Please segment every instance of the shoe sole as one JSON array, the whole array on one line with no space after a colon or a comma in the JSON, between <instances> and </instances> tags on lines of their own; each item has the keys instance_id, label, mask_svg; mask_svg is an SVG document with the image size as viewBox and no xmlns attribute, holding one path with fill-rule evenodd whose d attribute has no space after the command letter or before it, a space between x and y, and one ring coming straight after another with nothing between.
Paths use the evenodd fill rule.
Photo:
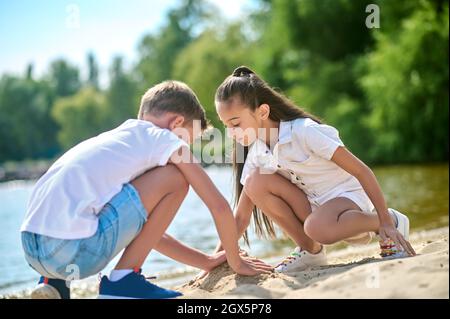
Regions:
<instances>
[{"instance_id":1,"label":"shoe sole","mask_svg":"<svg viewBox=\"0 0 450 319\"><path fill-rule=\"evenodd\" d=\"M97 299L138 299L140 298L124 297L116 296L106 295L98 295Z\"/></svg>"},{"instance_id":2,"label":"shoe sole","mask_svg":"<svg viewBox=\"0 0 450 319\"><path fill-rule=\"evenodd\" d=\"M312 268L315 267L327 266L328 264L328 260L324 261L324 262L317 265L311 265L305 266L307 267L293 269L286 271L276 270L275 268L274 272L278 273L282 273L287 274L291 273L304 271Z\"/></svg>"},{"instance_id":3,"label":"shoe sole","mask_svg":"<svg viewBox=\"0 0 450 319\"><path fill-rule=\"evenodd\" d=\"M409 257L408 253L405 251L400 251L394 254L389 256L383 257L381 258L384 260L399 259Z\"/></svg>"},{"instance_id":4,"label":"shoe sole","mask_svg":"<svg viewBox=\"0 0 450 319\"><path fill-rule=\"evenodd\" d=\"M40 284L32 291L31 295L31 299L62 299L57 289L49 285L44 284Z\"/></svg>"}]
</instances>

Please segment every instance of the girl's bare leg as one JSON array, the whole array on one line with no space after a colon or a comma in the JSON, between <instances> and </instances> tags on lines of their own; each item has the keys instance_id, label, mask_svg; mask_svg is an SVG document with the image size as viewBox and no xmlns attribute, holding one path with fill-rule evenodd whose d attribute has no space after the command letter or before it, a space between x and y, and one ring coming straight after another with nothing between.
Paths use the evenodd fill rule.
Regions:
<instances>
[{"instance_id":1,"label":"girl's bare leg","mask_svg":"<svg viewBox=\"0 0 450 319\"><path fill-rule=\"evenodd\" d=\"M367 232L377 232L379 228L379 220L377 215L371 213L363 212L358 205L348 198L342 197L337 198L330 200L319 207L307 218L304 224L304 228L307 235L317 241L323 244L332 244L345 239Z\"/></svg>"},{"instance_id":2,"label":"girl's bare leg","mask_svg":"<svg viewBox=\"0 0 450 319\"><path fill-rule=\"evenodd\" d=\"M304 192L281 175L277 174L261 174L257 170L247 178L244 188L244 191L254 204L279 225L298 246L311 253L318 253L321 249L321 245L306 235L303 229L303 222L308 217L311 212L311 206Z\"/></svg>"},{"instance_id":3,"label":"girl's bare leg","mask_svg":"<svg viewBox=\"0 0 450 319\"><path fill-rule=\"evenodd\" d=\"M114 269L131 269L135 267L141 267L149 253L158 243L178 210L188 191L189 186L180 171L173 164L161 167L155 168L149 171L132 181L132 185L136 188L140 196L142 202L148 214L148 219L146 223L139 234L130 244L125 250L118 263Z\"/></svg>"}]
</instances>

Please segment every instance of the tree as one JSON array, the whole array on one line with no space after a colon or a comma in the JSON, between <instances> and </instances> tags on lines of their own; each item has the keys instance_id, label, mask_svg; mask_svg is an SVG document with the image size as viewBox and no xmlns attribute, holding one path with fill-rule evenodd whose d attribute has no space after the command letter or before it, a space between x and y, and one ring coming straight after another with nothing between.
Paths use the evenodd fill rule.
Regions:
<instances>
[{"instance_id":1,"label":"tree","mask_svg":"<svg viewBox=\"0 0 450 319\"><path fill-rule=\"evenodd\" d=\"M48 83L44 81L36 81L29 78L21 78L10 76L3 76L0 83L0 161L11 160L23 160L29 158L41 158L54 156L59 150L56 139L56 132L58 128L55 122L50 115L50 110L53 100L53 95L50 87Z\"/></svg>"},{"instance_id":2,"label":"tree","mask_svg":"<svg viewBox=\"0 0 450 319\"><path fill-rule=\"evenodd\" d=\"M371 156L379 161L386 162L393 160L402 159L415 162L420 161L440 161L448 159L449 149L448 133L449 99L448 85L449 81L448 57L449 53L449 13L448 2L436 1L417 1L415 10L399 24L401 26L394 32L387 32L382 29L376 35L376 49L368 54L367 73L361 80L361 85L365 89L372 112L368 122L377 138L372 151Z\"/></svg>"},{"instance_id":3,"label":"tree","mask_svg":"<svg viewBox=\"0 0 450 319\"><path fill-rule=\"evenodd\" d=\"M64 149L68 149L81 141L94 136L105 130L107 126L105 118L107 113L104 96L91 87L87 87L82 89L74 95L58 99L55 103L54 107L52 111L52 115L61 128L58 134L58 139L61 145Z\"/></svg>"},{"instance_id":4,"label":"tree","mask_svg":"<svg viewBox=\"0 0 450 319\"><path fill-rule=\"evenodd\" d=\"M365 102L364 93L358 84L358 80L361 75L360 59L362 55L373 47L371 31L365 27L366 9L367 2L363 0L326 0L322 1L300 0L274 0L266 3L270 6L269 19L258 41L255 59L257 68L261 70L261 75L270 85L281 88L284 93L301 107L320 117L326 122L338 128L345 143L352 151L364 160L368 160L366 146L371 141L371 135L363 119L369 111Z\"/></svg>"},{"instance_id":5,"label":"tree","mask_svg":"<svg viewBox=\"0 0 450 319\"><path fill-rule=\"evenodd\" d=\"M99 88L99 78L98 80L99 74L98 64L95 57L95 55L91 52L90 52L87 57L88 71L88 77L87 84L98 90Z\"/></svg>"},{"instance_id":6,"label":"tree","mask_svg":"<svg viewBox=\"0 0 450 319\"><path fill-rule=\"evenodd\" d=\"M52 62L50 66L49 81L52 85L55 93L57 97L63 97L71 95L77 92L81 88L81 83L79 77L79 71L76 67L71 65L66 61L62 59L57 60Z\"/></svg>"},{"instance_id":7,"label":"tree","mask_svg":"<svg viewBox=\"0 0 450 319\"><path fill-rule=\"evenodd\" d=\"M174 67L174 78L184 81L193 89L198 96L200 101L206 109L207 116L215 127L223 127L218 118L215 110L214 99L214 95L217 88L226 77L232 73L233 69L242 64L252 65L252 63L250 47L238 24L229 27L223 32L211 29L204 32L184 50L180 54Z\"/></svg>"},{"instance_id":8,"label":"tree","mask_svg":"<svg viewBox=\"0 0 450 319\"><path fill-rule=\"evenodd\" d=\"M107 112L106 116L108 120L108 124L110 128L117 126L124 121L130 118L136 118L138 111L139 101L137 91L137 83L132 77L132 76L126 73L123 68L123 59L119 57L114 58L110 72L110 84L106 94Z\"/></svg>"},{"instance_id":9,"label":"tree","mask_svg":"<svg viewBox=\"0 0 450 319\"><path fill-rule=\"evenodd\" d=\"M180 6L169 11L166 24L161 29L158 33L146 35L142 40L138 48L139 54L139 62L137 66L137 72L141 78L141 82L145 83L145 87L151 86L162 81L172 78L173 66L179 53L193 40L195 32L204 23L206 18L210 15L210 7L202 0L184 0Z\"/></svg>"}]
</instances>

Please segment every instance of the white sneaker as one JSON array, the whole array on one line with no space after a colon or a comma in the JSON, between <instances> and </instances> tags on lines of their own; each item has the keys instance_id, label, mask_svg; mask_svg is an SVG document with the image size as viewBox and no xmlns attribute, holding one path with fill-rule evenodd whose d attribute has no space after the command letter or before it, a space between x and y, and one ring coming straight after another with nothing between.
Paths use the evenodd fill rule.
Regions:
<instances>
[{"instance_id":1,"label":"white sneaker","mask_svg":"<svg viewBox=\"0 0 450 319\"><path fill-rule=\"evenodd\" d=\"M37 285L35 289L31 292L31 298L34 299L62 299L60 294L57 289L52 286L47 284L42 283Z\"/></svg>"},{"instance_id":2,"label":"white sneaker","mask_svg":"<svg viewBox=\"0 0 450 319\"><path fill-rule=\"evenodd\" d=\"M409 240L409 219L407 216L392 208L388 208L388 211L393 215L396 220L396 223L395 223L397 230L401 233L405 240Z\"/></svg>"},{"instance_id":3,"label":"white sneaker","mask_svg":"<svg viewBox=\"0 0 450 319\"><path fill-rule=\"evenodd\" d=\"M274 268L275 272L283 273L287 273L295 271L302 271L308 268L315 266L321 266L327 264L327 260L325 252L325 248L323 245L320 252L316 254L312 254L306 251L301 249L300 247L296 247L294 251L279 264Z\"/></svg>"}]
</instances>

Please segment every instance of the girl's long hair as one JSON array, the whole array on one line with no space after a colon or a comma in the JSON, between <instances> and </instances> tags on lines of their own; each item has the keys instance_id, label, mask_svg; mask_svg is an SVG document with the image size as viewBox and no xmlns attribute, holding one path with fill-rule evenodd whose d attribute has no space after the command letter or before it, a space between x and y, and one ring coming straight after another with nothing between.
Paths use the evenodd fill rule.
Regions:
<instances>
[{"instance_id":1,"label":"girl's long hair","mask_svg":"<svg viewBox=\"0 0 450 319\"><path fill-rule=\"evenodd\" d=\"M246 66L240 66L234 70L232 74L226 78L216 91L215 98L216 102L228 103L238 97L242 103L251 110L254 111L262 104L268 104L270 108L269 118L274 121L278 122L283 121L289 121L300 118L310 118L319 123L323 123L321 120L305 111L297 106L286 97L272 88L254 72ZM233 154L232 154L234 185L235 190L234 195L234 204L236 208L243 188L240 182L243 168L248 152L248 147L240 146L233 140ZM255 206L253 210L253 216L257 237L275 238L276 235L273 223L260 209ZM243 150L244 160L238 160L238 146ZM245 243L249 245L248 233L245 230L244 237Z\"/></svg>"}]
</instances>

